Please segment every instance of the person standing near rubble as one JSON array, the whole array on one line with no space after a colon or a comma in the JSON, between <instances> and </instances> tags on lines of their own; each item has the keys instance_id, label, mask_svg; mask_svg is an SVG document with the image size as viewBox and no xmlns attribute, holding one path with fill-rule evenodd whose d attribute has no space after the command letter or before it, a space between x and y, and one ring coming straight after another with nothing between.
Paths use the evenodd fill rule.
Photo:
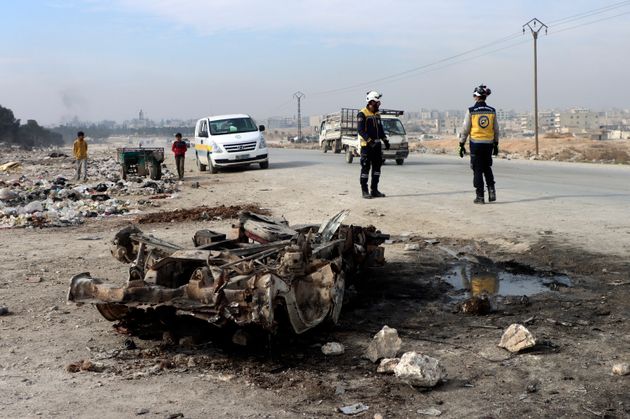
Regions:
<instances>
[{"instance_id":1,"label":"person standing near rubble","mask_svg":"<svg viewBox=\"0 0 630 419\"><path fill-rule=\"evenodd\" d=\"M73 145L73 154L76 160L76 172L77 180L81 180L81 173L83 170L83 180L87 182L87 154L88 146L85 140L85 135L83 131L79 131Z\"/></svg>"},{"instance_id":2,"label":"person standing near rubble","mask_svg":"<svg viewBox=\"0 0 630 419\"><path fill-rule=\"evenodd\" d=\"M383 157L381 141L385 144L385 148L389 150L389 142L386 137L381 120L379 112L381 94L375 91L369 91L366 96L367 106L359 111L357 118L357 126L360 143L360 161L361 169L360 182L363 198L367 199L385 197L385 195L378 190L381 168L383 161ZM368 190L368 180L371 171L371 177L370 190Z\"/></svg>"},{"instance_id":3,"label":"person standing near rubble","mask_svg":"<svg viewBox=\"0 0 630 419\"><path fill-rule=\"evenodd\" d=\"M182 140L182 134L178 132L175 136L175 140L172 144L172 150L174 154L175 161L178 174L179 180L183 180L184 176L185 159L185 155L187 150L187 146L186 142Z\"/></svg>"},{"instance_id":4,"label":"person standing near rubble","mask_svg":"<svg viewBox=\"0 0 630 419\"><path fill-rule=\"evenodd\" d=\"M488 199L490 203L496 201L495 181L492 169L492 156L498 156L499 130L495 109L486 104L486 98L491 94L491 90L484 85L480 85L474 89L473 96L476 102L473 106L469 108L465 118L462 131L459 140L459 154L462 159L466 153L465 145L466 141L470 136L470 155L471 167L474 173L473 184L476 190L475 204L484 204L484 177L488 192Z\"/></svg>"}]
</instances>

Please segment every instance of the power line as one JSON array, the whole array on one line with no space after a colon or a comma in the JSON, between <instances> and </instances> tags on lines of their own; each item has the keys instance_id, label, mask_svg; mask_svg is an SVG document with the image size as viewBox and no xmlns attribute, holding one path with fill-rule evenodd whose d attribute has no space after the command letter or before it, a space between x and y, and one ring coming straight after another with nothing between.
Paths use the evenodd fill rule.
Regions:
<instances>
[{"instance_id":1,"label":"power line","mask_svg":"<svg viewBox=\"0 0 630 419\"><path fill-rule=\"evenodd\" d=\"M399 78L408 74L415 73L414 75L424 74L426 72L417 73L417 72L452 60L489 47L498 44L503 43L521 36L520 32L496 40L472 49L413 68L404 71L379 78L339 88L316 92L312 95L319 96L326 95L348 91L371 84L380 83L393 79L398 80L408 78ZM590 10L553 21L559 26L613 10L622 7L630 5L630 0L627 0L602 7ZM607 17L590 22L563 29L555 32L557 33L605 20L623 15L629 12ZM502 48L498 50L508 49Z\"/></svg>"},{"instance_id":2,"label":"power line","mask_svg":"<svg viewBox=\"0 0 630 419\"><path fill-rule=\"evenodd\" d=\"M563 32L581 27L586 26L603 21L612 19L621 16L630 14L630 11L626 11L628 12L621 13L614 15L602 18L587 22L583 23L577 25L551 32L549 35L551 35Z\"/></svg>"},{"instance_id":3,"label":"power line","mask_svg":"<svg viewBox=\"0 0 630 419\"><path fill-rule=\"evenodd\" d=\"M625 6L630 5L630 0L626 0L606 6L573 15L563 18L554 20L549 22L549 25L560 26L569 23L573 21L579 20L595 15L607 12Z\"/></svg>"}]
</instances>

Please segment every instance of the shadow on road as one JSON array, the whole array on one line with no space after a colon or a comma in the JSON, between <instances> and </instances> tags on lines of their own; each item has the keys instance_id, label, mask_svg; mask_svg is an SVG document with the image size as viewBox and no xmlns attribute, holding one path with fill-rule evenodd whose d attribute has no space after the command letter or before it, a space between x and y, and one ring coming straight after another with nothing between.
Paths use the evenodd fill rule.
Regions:
<instances>
[{"instance_id":1,"label":"shadow on road","mask_svg":"<svg viewBox=\"0 0 630 419\"><path fill-rule=\"evenodd\" d=\"M459 165L465 164L469 165L469 162L465 162L463 163L459 161L445 161L441 162L433 161L426 161L422 160L418 161L416 160L412 161L406 160L402 166L425 166L442 165L446 166ZM387 161L385 166L396 166L395 162L391 162Z\"/></svg>"},{"instance_id":2,"label":"shadow on road","mask_svg":"<svg viewBox=\"0 0 630 419\"><path fill-rule=\"evenodd\" d=\"M439 192L418 193L414 194L387 194L387 198L406 197L413 197L436 196L454 195L465 194L471 194L471 190L467 190L463 191Z\"/></svg>"},{"instance_id":3,"label":"shadow on road","mask_svg":"<svg viewBox=\"0 0 630 419\"><path fill-rule=\"evenodd\" d=\"M563 198L598 198L621 197L630 197L630 194L601 194L579 195L558 195L546 196L535 198L529 198L520 200L504 201L499 200L499 201L493 203L493 205L502 204L523 203L541 201L550 201Z\"/></svg>"},{"instance_id":4,"label":"shadow on road","mask_svg":"<svg viewBox=\"0 0 630 419\"><path fill-rule=\"evenodd\" d=\"M314 165L319 164L318 162L302 161L296 161L276 162L270 161L269 168L269 170L274 169L279 169L294 168L310 166Z\"/></svg>"}]
</instances>

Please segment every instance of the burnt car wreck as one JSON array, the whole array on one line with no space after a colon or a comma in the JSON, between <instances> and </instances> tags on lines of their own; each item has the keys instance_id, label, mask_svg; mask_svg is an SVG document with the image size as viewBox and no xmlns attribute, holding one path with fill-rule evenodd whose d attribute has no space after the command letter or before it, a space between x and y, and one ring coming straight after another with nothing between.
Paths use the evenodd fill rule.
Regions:
<instances>
[{"instance_id":1,"label":"burnt car wreck","mask_svg":"<svg viewBox=\"0 0 630 419\"><path fill-rule=\"evenodd\" d=\"M362 227L341 224L348 212L342 211L320 226L312 225L290 227L286 221L248 212L241 213L235 226L237 238L228 240L225 235L208 230L196 231L191 248L184 248L143 233L135 226L126 227L117 233L112 243L112 255L121 262L130 264L128 280L124 286L117 286L83 272L71 278L68 300L77 304L92 303L108 321L117 321L130 332L141 336L143 328L167 330L181 327L184 322L195 327L210 325L222 328L256 328L272 333L283 327L300 334L324 322L337 323L343 302L345 288L361 278L361 273L366 267L384 265L384 249L381 245L389 236L381 233L372 226Z\"/></svg>"}]
</instances>

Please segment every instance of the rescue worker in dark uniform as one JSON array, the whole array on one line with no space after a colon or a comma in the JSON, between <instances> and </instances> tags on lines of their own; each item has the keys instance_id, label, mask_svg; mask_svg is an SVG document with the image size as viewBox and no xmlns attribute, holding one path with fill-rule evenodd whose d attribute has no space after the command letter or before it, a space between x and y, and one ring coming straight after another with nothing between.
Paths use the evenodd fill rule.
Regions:
<instances>
[{"instance_id":1,"label":"rescue worker in dark uniform","mask_svg":"<svg viewBox=\"0 0 630 419\"><path fill-rule=\"evenodd\" d=\"M483 84L474 89L473 96L476 102L473 106L469 108L465 118L459 141L459 155L463 158L466 153L465 144L470 135L470 149L471 167L474 173L473 184L476 190L475 204L484 204L484 177L488 192L488 200L492 202L496 201L495 181L492 169L492 156L498 155L499 129L495 109L487 105L485 101L492 91Z\"/></svg>"},{"instance_id":2,"label":"rescue worker in dark uniform","mask_svg":"<svg viewBox=\"0 0 630 419\"><path fill-rule=\"evenodd\" d=\"M360 144L360 158L361 170L360 181L363 198L368 199L382 197L386 196L378 190L378 186L383 158L381 141L383 141L386 149L389 149L389 142L386 138L379 112L381 94L375 91L369 91L366 98L367 106L360 111L357 116L358 121L357 125ZM371 177L370 190L368 190L368 179L370 175L371 168Z\"/></svg>"}]
</instances>

